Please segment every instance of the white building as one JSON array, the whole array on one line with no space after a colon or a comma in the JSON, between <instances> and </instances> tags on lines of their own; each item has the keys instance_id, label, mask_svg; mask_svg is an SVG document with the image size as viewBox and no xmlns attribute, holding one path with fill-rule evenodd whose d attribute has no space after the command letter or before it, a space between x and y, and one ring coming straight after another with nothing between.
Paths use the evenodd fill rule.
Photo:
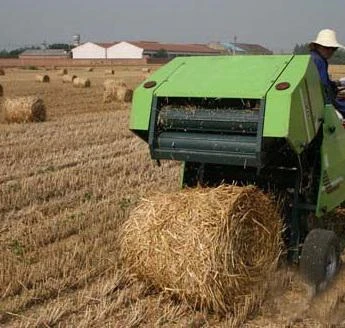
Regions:
<instances>
[{"instance_id":1,"label":"white building","mask_svg":"<svg viewBox=\"0 0 345 328\"><path fill-rule=\"evenodd\" d=\"M176 56L209 55L216 55L221 52L202 44L170 44L151 41L136 41L132 42L128 41L121 41L123 42L103 43L96 43L88 42L72 49L73 59L141 59L147 57L154 57L159 52L163 50L166 52L167 57L171 58Z\"/></svg>"},{"instance_id":2,"label":"white building","mask_svg":"<svg viewBox=\"0 0 345 328\"><path fill-rule=\"evenodd\" d=\"M136 46L130 43L124 41L115 44L108 48L107 49L107 58L110 59L139 59L143 58L143 55L144 49Z\"/></svg>"},{"instance_id":3,"label":"white building","mask_svg":"<svg viewBox=\"0 0 345 328\"><path fill-rule=\"evenodd\" d=\"M72 49L72 55L73 59L106 59L107 57L107 49L111 44L97 43L87 42Z\"/></svg>"}]
</instances>

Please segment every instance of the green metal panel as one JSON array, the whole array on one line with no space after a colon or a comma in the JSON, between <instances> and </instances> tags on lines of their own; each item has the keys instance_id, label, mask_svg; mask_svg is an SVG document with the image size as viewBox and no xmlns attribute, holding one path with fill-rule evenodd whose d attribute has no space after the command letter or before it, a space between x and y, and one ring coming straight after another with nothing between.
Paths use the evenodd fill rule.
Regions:
<instances>
[{"instance_id":1,"label":"green metal panel","mask_svg":"<svg viewBox=\"0 0 345 328\"><path fill-rule=\"evenodd\" d=\"M276 81L275 85L282 82L289 82L290 88L283 90L278 90L273 86L268 93L266 98L265 117L263 135L265 137L277 137L286 138L292 146L295 151L299 154L303 149L303 145L307 144L313 139L317 132L320 125L320 120L322 116L323 104L322 90L317 71L309 55L294 56L289 64Z\"/></svg>"},{"instance_id":2,"label":"green metal panel","mask_svg":"<svg viewBox=\"0 0 345 328\"><path fill-rule=\"evenodd\" d=\"M292 57L290 54L283 56L209 56L187 57L183 59L183 64L171 75L166 83L161 85L155 92L157 96L172 97L195 97L226 98L244 98L259 99L263 98L268 90Z\"/></svg>"},{"instance_id":3,"label":"green metal panel","mask_svg":"<svg viewBox=\"0 0 345 328\"><path fill-rule=\"evenodd\" d=\"M209 97L262 99L268 90L292 57L291 55L285 55L283 56L207 56L185 57L176 58L162 67L150 76L148 80L158 82L154 88L145 89L143 85L145 81L135 90L133 98L132 108L130 116L130 130L148 130L152 100L154 96L171 97Z\"/></svg>"},{"instance_id":4,"label":"green metal panel","mask_svg":"<svg viewBox=\"0 0 345 328\"><path fill-rule=\"evenodd\" d=\"M163 66L151 75L150 75L148 79L142 82L136 89L133 96L132 109L131 108L129 127L132 130L148 130L149 123L150 117L151 106L154 93L160 85L167 82L170 76L173 75L177 68L183 64L182 58L178 58L174 60ZM148 89L144 87L144 83L149 80L157 82L156 86Z\"/></svg>"},{"instance_id":5,"label":"green metal panel","mask_svg":"<svg viewBox=\"0 0 345 328\"><path fill-rule=\"evenodd\" d=\"M344 201L345 189L345 130L334 109L331 105L325 107L324 116L323 140L321 148L321 175L318 199L316 214L318 216L323 215L326 211L328 212L333 209Z\"/></svg>"}]
</instances>

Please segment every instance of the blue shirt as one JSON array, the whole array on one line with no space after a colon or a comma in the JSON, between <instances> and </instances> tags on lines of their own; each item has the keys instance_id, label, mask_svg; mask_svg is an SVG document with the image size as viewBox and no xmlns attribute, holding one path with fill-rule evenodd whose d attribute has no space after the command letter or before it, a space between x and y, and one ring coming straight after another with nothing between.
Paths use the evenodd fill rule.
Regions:
<instances>
[{"instance_id":1,"label":"blue shirt","mask_svg":"<svg viewBox=\"0 0 345 328\"><path fill-rule=\"evenodd\" d=\"M326 103L332 103L336 109L345 117L345 100L336 98L336 87L334 82L330 80L328 72L328 64L327 60L322 57L317 51L311 51L311 56L318 70L322 84L324 88L326 96Z\"/></svg>"}]
</instances>

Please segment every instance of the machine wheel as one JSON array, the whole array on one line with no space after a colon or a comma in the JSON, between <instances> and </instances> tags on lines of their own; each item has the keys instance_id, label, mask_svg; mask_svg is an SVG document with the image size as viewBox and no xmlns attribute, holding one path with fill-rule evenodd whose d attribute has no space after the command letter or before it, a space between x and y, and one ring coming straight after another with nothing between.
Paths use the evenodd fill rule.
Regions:
<instances>
[{"instance_id":1,"label":"machine wheel","mask_svg":"<svg viewBox=\"0 0 345 328\"><path fill-rule=\"evenodd\" d=\"M327 285L335 276L340 266L340 247L338 239L336 235L333 231L321 229L315 229L310 231L310 232L305 239L302 250L300 260L300 271L305 280L314 288L316 293L325 289Z\"/></svg>"}]
</instances>

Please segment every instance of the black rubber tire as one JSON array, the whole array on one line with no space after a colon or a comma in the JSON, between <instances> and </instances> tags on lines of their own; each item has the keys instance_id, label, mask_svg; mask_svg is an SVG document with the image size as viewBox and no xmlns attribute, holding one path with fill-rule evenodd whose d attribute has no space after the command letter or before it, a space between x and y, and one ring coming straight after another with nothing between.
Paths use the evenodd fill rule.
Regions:
<instances>
[{"instance_id":1,"label":"black rubber tire","mask_svg":"<svg viewBox=\"0 0 345 328\"><path fill-rule=\"evenodd\" d=\"M323 291L330 281L334 278L338 271L340 266L340 248L339 241L336 235L333 231L322 229L312 229L305 239L302 249L300 260L300 270L301 274L308 284L315 288L315 292Z\"/></svg>"}]
</instances>

